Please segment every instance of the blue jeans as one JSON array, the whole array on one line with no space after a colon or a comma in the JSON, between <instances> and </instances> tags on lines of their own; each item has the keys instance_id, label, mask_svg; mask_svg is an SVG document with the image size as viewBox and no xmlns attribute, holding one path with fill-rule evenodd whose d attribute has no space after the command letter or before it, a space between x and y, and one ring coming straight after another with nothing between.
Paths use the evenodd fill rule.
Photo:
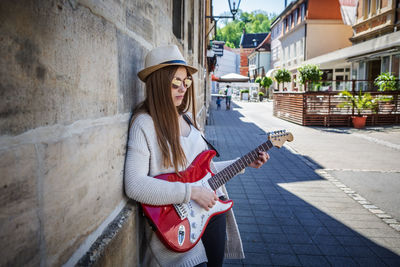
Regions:
<instances>
[{"instance_id":1,"label":"blue jeans","mask_svg":"<svg viewBox=\"0 0 400 267\"><path fill-rule=\"evenodd\" d=\"M231 101L231 96L226 96L226 107L228 108L229 107L230 109Z\"/></svg>"}]
</instances>

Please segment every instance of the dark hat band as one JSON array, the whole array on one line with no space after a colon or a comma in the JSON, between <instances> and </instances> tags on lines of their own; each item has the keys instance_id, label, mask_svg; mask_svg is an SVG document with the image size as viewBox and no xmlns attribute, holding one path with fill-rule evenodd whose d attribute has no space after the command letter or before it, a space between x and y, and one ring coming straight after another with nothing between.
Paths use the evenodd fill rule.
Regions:
<instances>
[{"instance_id":1,"label":"dark hat band","mask_svg":"<svg viewBox=\"0 0 400 267\"><path fill-rule=\"evenodd\" d=\"M177 63L187 65L185 61L183 60L173 60L164 62L160 63L162 64L175 64Z\"/></svg>"}]
</instances>

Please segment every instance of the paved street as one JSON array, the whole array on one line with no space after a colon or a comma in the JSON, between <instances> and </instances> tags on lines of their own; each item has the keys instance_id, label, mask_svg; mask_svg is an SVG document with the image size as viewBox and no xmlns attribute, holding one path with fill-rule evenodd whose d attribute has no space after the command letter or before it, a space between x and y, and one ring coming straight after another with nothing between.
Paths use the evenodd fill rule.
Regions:
<instances>
[{"instance_id":1,"label":"paved street","mask_svg":"<svg viewBox=\"0 0 400 267\"><path fill-rule=\"evenodd\" d=\"M230 159L243 155L265 141L267 130L287 129L294 134L296 140L280 149L273 148L270 152L271 158L267 165L258 170L248 168L245 173L231 180L227 185L230 196L234 201L234 209L241 233L246 256L245 260L226 260L224 266L400 266L400 232L396 230L398 214L398 193L399 167L394 160L399 159L399 128L370 129L361 131L347 128L333 129L300 126L272 117L272 103L259 103L235 102L233 110L227 111L223 108L217 111L213 105L206 130L207 138L215 144L221 155L221 160Z\"/></svg>"}]
</instances>

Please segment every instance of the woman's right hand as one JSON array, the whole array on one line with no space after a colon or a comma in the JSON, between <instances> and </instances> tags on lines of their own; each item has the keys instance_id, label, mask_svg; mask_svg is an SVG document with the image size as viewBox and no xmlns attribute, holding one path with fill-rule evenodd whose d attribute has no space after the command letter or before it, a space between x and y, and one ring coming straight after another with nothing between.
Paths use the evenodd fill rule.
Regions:
<instances>
[{"instance_id":1,"label":"woman's right hand","mask_svg":"<svg viewBox=\"0 0 400 267\"><path fill-rule=\"evenodd\" d=\"M218 199L217 195L213 192L203 187L197 186L192 186L191 189L191 199L195 201L203 208L208 211L211 208L215 205Z\"/></svg>"}]
</instances>

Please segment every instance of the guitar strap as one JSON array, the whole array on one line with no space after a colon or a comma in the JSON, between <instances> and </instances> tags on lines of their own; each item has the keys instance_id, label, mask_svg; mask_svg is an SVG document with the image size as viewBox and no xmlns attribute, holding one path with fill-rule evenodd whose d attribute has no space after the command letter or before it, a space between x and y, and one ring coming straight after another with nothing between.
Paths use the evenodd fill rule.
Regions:
<instances>
[{"instance_id":1,"label":"guitar strap","mask_svg":"<svg viewBox=\"0 0 400 267\"><path fill-rule=\"evenodd\" d=\"M202 137L205 142L207 143L208 147L216 152L216 157L220 157L220 155L214 146L201 134ZM184 114L182 115L185 120L189 125L193 125L193 124L191 120L186 114Z\"/></svg>"}]
</instances>

